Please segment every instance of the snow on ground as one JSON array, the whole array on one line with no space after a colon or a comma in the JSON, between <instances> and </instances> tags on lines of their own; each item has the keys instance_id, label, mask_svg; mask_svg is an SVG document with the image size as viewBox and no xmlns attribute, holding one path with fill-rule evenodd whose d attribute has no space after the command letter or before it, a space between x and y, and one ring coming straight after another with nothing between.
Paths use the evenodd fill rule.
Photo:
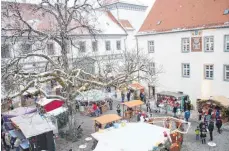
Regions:
<instances>
[{"instance_id":1,"label":"snow on ground","mask_svg":"<svg viewBox=\"0 0 229 151\"><path fill-rule=\"evenodd\" d=\"M184 135L184 140L181 151L198 151L196 150L203 151L210 151L208 150L215 151L228 151L229 133L229 131L223 131L220 135L217 131L215 127L213 135L213 140L217 145L217 146L213 148L208 148L210 147L206 144L201 144L201 142L195 140L195 131L194 131L199 124L197 120L197 115L194 110L193 112L192 110L192 115L190 120L191 122L191 129L190 127L188 134ZM94 132L93 122L92 117L85 116L81 116L78 112L76 115L77 119L79 119L79 123L84 122L83 127L82 125L84 135L82 139L80 141L72 143L73 142L67 142L66 140L59 138L56 141L56 151L68 151L71 149L74 151L81 151L78 146L86 143L85 138L90 137L92 136L90 134ZM113 110L109 110L105 113L104 114L116 113L116 107L119 102L120 101L115 101L113 106ZM92 141L87 144L87 148L83 150L86 151L92 151L91 147L92 145ZM153 113L153 116L163 116L163 113ZM207 136L206 140L208 143L209 138L210 138L208 133ZM143 110L147 110L144 104L143 109ZM136 121L136 117L131 120Z\"/></svg>"}]
</instances>

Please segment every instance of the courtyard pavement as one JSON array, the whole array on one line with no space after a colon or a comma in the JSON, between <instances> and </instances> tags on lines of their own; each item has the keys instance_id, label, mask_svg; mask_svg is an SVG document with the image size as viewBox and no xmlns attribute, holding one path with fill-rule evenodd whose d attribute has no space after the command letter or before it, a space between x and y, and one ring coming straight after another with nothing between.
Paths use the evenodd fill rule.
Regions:
<instances>
[{"instance_id":1,"label":"courtyard pavement","mask_svg":"<svg viewBox=\"0 0 229 151\"><path fill-rule=\"evenodd\" d=\"M196 111L192 111L191 114L192 114L190 119L191 125L191 126L188 133L184 135L184 139L181 151L229 151L229 131L227 130L223 131L220 135L217 131L215 126L215 128L213 134L213 142L215 142L217 147L211 148L206 144L201 144L201 142L195 140L195 130L197 126L199 123L197 120L197 115ZM66 141L65 139L60 138L60 137L56 139L56 151L68 151L71 149L74 151L81 151L78 146L86 143L85 138L90 137L91 137L91 134L95 132L94 129L94 123L92 119L94 119L92 117L84 116L83 116L78 113L75 115L77 120L79 120L79 123L84 122L82 126L84 135L82 139L74 143ZM118 103L121 103L118 101L114 101L113 108L113 110L109 110L105 113L104 114L116 113L116 107ZM163 113L153 113L153 116L157 117L158 116L166 116L171 115L172 117L172 113L168 113L168 115L164 115ZM92 151L91 147L92 145L92 141L88 143L87 144L87 148L83 150L85 151ZM209 137L210 139L208 132L206 140L208 144ZM145 105L142 106L143 110L147 110L146 109ZM136 121L136 117L131 120Z\"/></svg>"}]
</instances>

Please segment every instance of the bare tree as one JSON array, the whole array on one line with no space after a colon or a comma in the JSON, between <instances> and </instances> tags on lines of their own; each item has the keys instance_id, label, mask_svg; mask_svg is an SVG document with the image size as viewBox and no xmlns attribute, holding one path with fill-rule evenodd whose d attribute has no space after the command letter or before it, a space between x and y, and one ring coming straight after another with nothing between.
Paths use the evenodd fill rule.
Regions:
<instances>
[{"instance_id":1,"label":"bare tree","mask_svg":"<svg viewBox=\"0 0 229 151\"><path fill-rule=\"evenodd\" d=\"M96 28L95 7L93 1L83 0L76 0L71 5L69 0L56 1L48 0L43 0L39 5L33 5L29 4L23 5L19 3L2 3L2 38L5 43L9 42L13 45L17 45L18 41L22 41L26 44L19 51L17 46L13 48L14 57L6 60L2 63L1 69L2 73L2 85L9 81L8 85L10 85L6 92L3 92L7 98L14 98L20 96L30 88L33 87L47 98L58 98L64 100L66 105L71 109L75 96L85 90L94 87L101 87L114 86L119 87L132 81L140 78L141 79L149 81L156 77L157 72L151 70L150 65L152 59L143 54L136 53L136 50L127 51L122 54L123 60L122 58L119 64L115 63L115 66L111 66L111 71L103 70L105 65L99 59L95 59L101 69L99 73L91 73L79 66L74 66L69 62L68 53L71 46L79 48L79 45L75 44L73 35L89 34L94 38L102 31ZM57 81L62 87L62 95L50 95L43 89L42 85L48 83L53 80ZM53 41L60 47L60 55L52 57L44 53L45 50L49 41ZM26 62L34 63L37 60L43 60L45 65L38 68L35 63L34 70L25 70L24 66ZM79 57L77 65L84 60L88 58L88 56L83 57ZM47 23L43 27L39 27L39 22L43 22ZM108 57L110 64L113 60ZM69 126L72 130L71 120ZM33 44L33 48L29 47ZM141 76L138 75L139 71Z\"/></svg>"}]
</instances>

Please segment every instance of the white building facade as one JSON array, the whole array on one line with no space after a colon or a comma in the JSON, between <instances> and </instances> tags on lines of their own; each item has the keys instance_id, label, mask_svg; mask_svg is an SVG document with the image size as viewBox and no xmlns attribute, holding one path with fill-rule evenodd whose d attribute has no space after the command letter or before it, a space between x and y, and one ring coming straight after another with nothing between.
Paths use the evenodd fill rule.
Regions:
<instances>
[{"instance_id":1,"label":"white building facade","mask_svg":"<svg viewBox=\"0 0 229 151\"><path fill-rule=\"evenodd\" d=\"M175 13L169 16L166 10L163 1L157 0L156 1L139 32L136 36L138 40L138 44L139 48L146 52L154 58L156 66L162 66L163 72L158 77L158 81L154 85L156 89L156 92L165 91L182 92L189 95L192 102L195 106L196 99L202 97L208 97L218 95L222 95L229 98L229 25L227 21L227 17L229 20L229 14L225 13L223 17L224 10L229 5L229 1L224 1L225 7L221 11L212 13L218 13L218 18L210 19L202 25L202 21L200 20L196 23L202 14L198 14L199 16L192 15L194 22L188 23L184 20L182 20L182 14L181 16ZM171 5L174 9L182 12L181 7L188 9L189 5L183 4L181 0L180 7L172 4ZM217 6L219 5L219 3L215 4L214 2L209 4L210 6L205 5L206 8ZM179 23L173 23L171 22L177 18ZM187 25L193 23L193 27ZM216 26L214 23L221 23ZM160 16L158 12L163 12ZM199 11L194 8L193 11ZM206 14L204 18L209 17ZM161 16L165 15L165 18L161 17ZM208 25L208 23L212 23L212 25ZM186 24L186 28L182 26ZM174 19L168 19L168 15L170 18ZM160 10L156 9L160 8Z\"/></svg>"}]
</instances>

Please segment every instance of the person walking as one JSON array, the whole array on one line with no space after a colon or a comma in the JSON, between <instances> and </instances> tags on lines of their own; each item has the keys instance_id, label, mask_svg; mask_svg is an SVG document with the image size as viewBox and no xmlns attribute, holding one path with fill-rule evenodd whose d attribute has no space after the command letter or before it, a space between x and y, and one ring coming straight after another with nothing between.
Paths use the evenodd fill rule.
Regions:
<instances>
[{"instance_id":1,"label":"person walking","mask_svg":"<svg viewBox=\"0 0 229 151\"><path fill-rule=\"evenodd\" d=\"M113 100L111 99L109 99L109 104L110 110L113 110Z\"/></svg>"},{"instance_id":2,"label":"person walking","mask_svg":"<svg viewBox=\"0 0 229 151\"><path fill-rule=\"evenodd\" d=\"M117 113L120 117L121 116L121 112L120 105L119 103L116 108Z\"/></svg>"},{"instance_id":3,"label":"person walking","mask_svg":"<svg viewBox=\"0 0 229 151\"><path fill-rule=\"evenodd\" d=\"M220 117L219 116L216 120L216 126L218 130L219 135L221 132L220 128L222 127L222 121Z\"/></svg>"},{"instance_id":4,"label":"person walking","mask_svg":"<svg viewBox=\"0 0 229 151\"><path fill-rule=\"evenodd\" d=\"M211 120L208 126L208 128L210 136L210 141L213 141L213 137L212 133L214 129L214 124L213 120Z\"/></svg>"},{"instance_id":5,"label":"person walking","mask_svg":"<svg viewBox=\"0 0 229 151\"><path fill-rule=\"evenodd\" d=\"M196 136L196 140L199 140L200 134L200 129L198 125L195 131Z\"/></svg>"},{"instance_id":6,"label":"person walking","mask_svg":"<svg viewBox=\"0 0 229 151\"><path fill-rule=\"evenodd\" d=\"M130 90L128 90L127 95L127 100L130 101L130 98L131 94Z\"/></svg>"},{"instance_id":7,"label":"person walking","mask_svg":"<svg viewBox=\"0 0 229 151\"><path fill-rule=\"evenodd\" d=\"M178 117L176 115L177 110L177 106L175 104L173 108L174 117Z\"/></svg>"},{"instance_id":8,"label":"person walking","mask_svg":"<svg viewBox=\"0 0 229 151\"><path fill-rule=\"evenodd\" d=\"M185 116L184 116L186 121L187 123L190 117L190 111L188 110L185 111Z\"/></svg>"},{"instance_id":9,"label":"person walking","mask_svg":"<svg viewBox=\"0 0 229 151\"><path fill-rule=\"evenodd\" d=\"M201 108L198 109L199 117L199 121L201 121L203 112Z\"/></svg>"},{"instance_id":10,"label":"person walking","mask_svg":"<svg viewBox=\"0 0 229 151\"><path fill-rule=\"evenodd\" d=\"M149 99L146 104L147 109L147 113L148 111L151 112L150 103Z\"/></svg>"},{"instance_id":11,"label":"person walking","mask_svg":"<svg viewBox=\"0 0 229 151\"><path fill-rule=\"evenodd\" d=\"M141 102L142 100L145 104L146 103L144 97L145 97L143 92L140 92L140 96Z\"/></svg>"},{"instance_id":12,"label":"person walking","mask_svg":"<svg viewBox=\"0 0 229 151\"><path fill-rule=\"evenodd\" d=\"M20 151L20 147L21 141L19 138L16 138L16 141L14 142L14 146L16 150L16 151Z\"/></svg>"},{"instance_id":13,"label":"person walking","mask_svg":"<svg viewBox=\"0 0 229 151\"><path fill-rule=\"evenodd\" d=\"M121 102L123 103L125 99L125 95L123 91L121 93L121 100L122 98Z\"/></svg>"}]
</instances>

